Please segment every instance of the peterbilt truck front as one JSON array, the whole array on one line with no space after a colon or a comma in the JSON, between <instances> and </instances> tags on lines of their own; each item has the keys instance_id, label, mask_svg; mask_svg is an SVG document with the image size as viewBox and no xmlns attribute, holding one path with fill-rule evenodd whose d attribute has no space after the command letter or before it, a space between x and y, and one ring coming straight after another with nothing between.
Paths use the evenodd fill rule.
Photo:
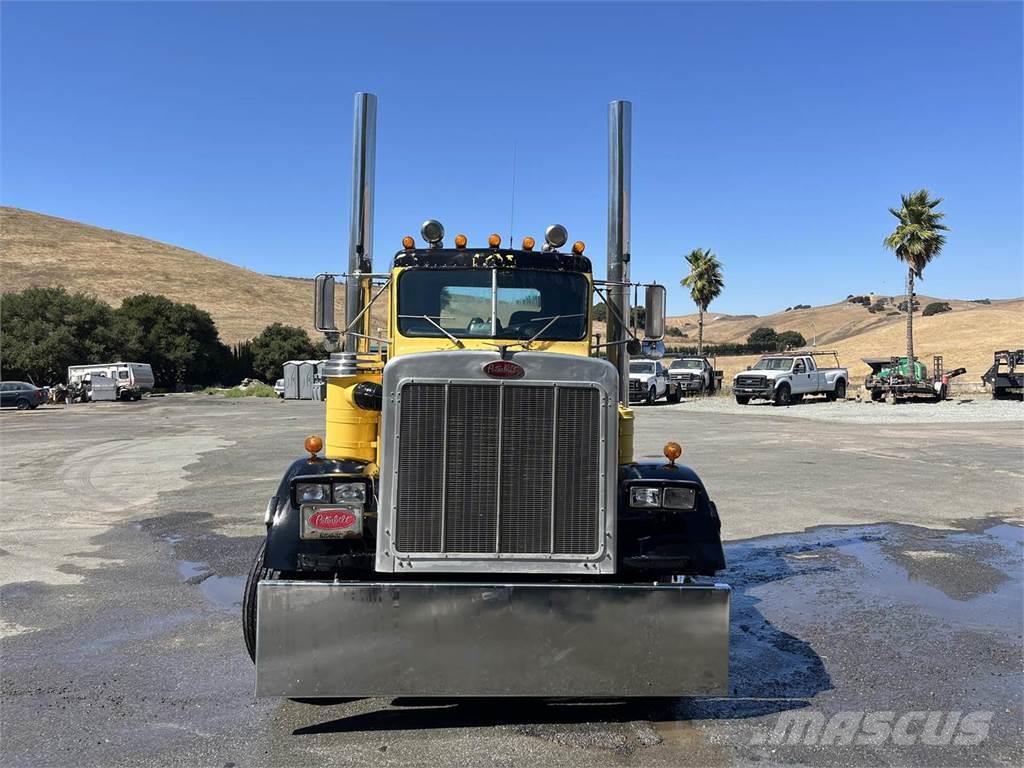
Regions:
<instances>
[{"instance_id":1,"label":"peterbilt truck front","mask_svg":"<svg viewBox=\"0 0 1024 768\"><path fill-rule=\"evenodd\" d=\"M700 477L677 461L682 449L669 442L662 462L635 462L627 383L630 351L643 348L622 319L629 317L629 103L611 104L608 281L596 280L582 240L570 246L564 226L548 226L540 249L532 236L506 247L496 233L477 247L459 233L446 245L444 227L433 219L423 223L420 244L406 235L386 272L372 272L373 163L376 98L359 93L356 104L352 229L344 324L338 328L333 317L334 274L317 277L316 324L339 349L326 365L326 434L307 439L308 457L293 461L266 509L267 538L253 565L243 604L244 638L257 667L257 694L302 697L413 695L643 696L724 693L727 687L729 588L706 579L724 567L717 509ZM664 287L645 285L648 341L662 337L664 326ZM607 343L594 345L592 306L601 295L610 308ZM386 334L374 337L369 320L375 308L387 317Z\"/></svg>"}]
</instances>

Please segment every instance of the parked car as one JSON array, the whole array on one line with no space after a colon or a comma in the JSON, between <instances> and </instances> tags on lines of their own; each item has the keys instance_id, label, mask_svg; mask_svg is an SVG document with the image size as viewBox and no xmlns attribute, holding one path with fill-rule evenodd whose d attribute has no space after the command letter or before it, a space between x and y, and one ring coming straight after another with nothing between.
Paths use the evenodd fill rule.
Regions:
<instances>
[{"instance_id":1,"label":"parked car","mask_svg":"<svg viewBox=\"0 0 1024 768\"><path fill-rule=\"evenodd\" d=\"M715 390L715 372L713 367L706 357L698 357L694 356L674 359L668 370L668 374L670 381L677 384L682 394L695 393L702 393L713 394Z\"/></svg>"},{"instance_id":2,"label":"parked car","mask_svg":"<svg viewBox=\"0 0 1024 768\"><path fill-rule=\"evenodd\" d=\"M629 379L629 399L631 403L640 402L650 405L662 397L666 397L669 402L679 402L681 395L679 384L670 381L666 370L661 362L646 360L635 360L630 362Z\"/></svg>"},{"instance_id":3,"label":"parked car","mask_svg":"<svg viewBox=\"0 0 1024 768\"><path fill-rule=\"evenodd\" d=\"M11 381L0 383L0 407L14 407L20 410L34 409L47 401L48 395L45 389L37 387L27 382Z\"/></svg>"},{"instance_id":4,"label":"parked car","mask_svg":"<svg viewBox=\"0 0 1024 768\"><path fill-rule=\"evenodd\" d=\"M280 398L284 398L285 394L285 380L281 378L275 381L273 388L279 399Z\"/></svg>"},{"instance_id":5,"label":"parked car","mask_svg":"<svg viewBox=\"0 0 1024 768\"><path fill-rule=\"evenodd\" d=\"M736 375L733 382L733 391L736 402L741 405L745 405L754 398L771 400L777 405L787 405L798 402L806 395L825 394L828 400L845 399L849 378L848 369L838 367L838 356L833 353L789 353L763 356L753 367ZM814 354L835 356L837 368L818 368Z\"/></svg>"}]
</instances>

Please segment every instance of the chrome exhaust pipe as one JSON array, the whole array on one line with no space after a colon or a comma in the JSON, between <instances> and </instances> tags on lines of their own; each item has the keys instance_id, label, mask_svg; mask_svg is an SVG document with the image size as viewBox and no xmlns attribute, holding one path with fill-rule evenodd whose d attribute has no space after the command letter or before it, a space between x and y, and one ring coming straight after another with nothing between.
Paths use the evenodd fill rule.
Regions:
<instances>
[{"instance_id":1,"label":"chrome exhaust pipe","mask_svg":"<svg viewBox=\"0 0 1024 768\"><path fill-rule=\"evenodd\" d=\"M349 249L346 286L345 327L351 326L365 306L365 297L359 275L372 273L373 220L377 99L374 94L359 92L355 97L353 141L352 186ZM358 353L360 337L348 332L344 341L344 350L349 353ZM352 330L368 336L370 318L368 312L363 318L359 327Z\"/></svg>"},{"instance_id":2,"label":"chrome exhaust pipe","mask_svg":"<svg viewBox=\"0 0 1024 768\"><path fill-rule=\"evenodd\" d=\"M628 101L612 101L609 106L609 177L607 262L608 298L607 327L608 357L619 373L619 401L628 407L629 397L629 355L626 342L628 338L626 323L630 321L630 298L627 284L630 279L630 246L631 120L632 104Z\"/></svg>"}]
</instances>

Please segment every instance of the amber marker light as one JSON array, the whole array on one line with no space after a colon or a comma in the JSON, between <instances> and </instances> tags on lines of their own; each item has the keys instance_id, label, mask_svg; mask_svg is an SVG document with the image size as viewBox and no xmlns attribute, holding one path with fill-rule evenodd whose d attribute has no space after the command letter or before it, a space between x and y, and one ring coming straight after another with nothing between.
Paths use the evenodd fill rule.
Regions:
<instances>
[{"instance_id":1,"label":"amber marker light","mask_svg":"<svg viewBox=\"0 0 1024 768\"><path fill-rule=\"evenodd\" d=\"M407 249L413 249L415 245L415 239L411 236L407 235L402 238L402 242L403 248Z\"/></svg>"},{"instance_id":2,"label":"amber marker light","mask_svg":"<svg viewBox=\"0 0 1024 768\"><path fill-rule=\"evenodd\" d=\"M584 242L579 240L575 241L572 247L572 252L577 255L583 255L586 246Z\"/></svg>"},{"instance_id":3,"label":"amber marker light","mask_svg":"<svg viewBox=\"0 0 1024 768\"><path fill-rule=\"evenodd\" d=\"M496 248L500 246L501 242L500 236L496 233L492 233L488 238L488 243L491 248Z\"/></svg>"},{"instance_id":4,"label":"amber marker light","mask_svg":"<svg viewBox=\"0 0 1024 768\"><path fill-rule=\"evenodd\" d=\"M467 237L463 234L460 233L455 236L454 241L456 248L465 248L467 244Z\"/></svg>"},{"instance_id":5,"label":"amber marker light","mask_svg":"<svg viewBox=\"0 0 1024 768\"><path fill-rule=\"evenodd\" d=\"M522 249L526 251L532 251L535 246L535 240L532 236L527 236L523 238L522 245Z\"/></svg>"},{"instance_id":6,"label":"amber marker light","mask_svg":"<svg viewBox=\"0 0 1024 768\"><path fill-rule=\"evenodd\" d=\"M674 465L676 460L682 455L683 451L682 447L678 442L670 441L664 445L663 453L670 463Z\"/></svg>"},{"instance_id":7,"label":"amber marker light","mask_svg":"<svg viewBox=\"0 0 1024 768\"><path fill-rule=\"evenodd\" d=\"M317 453L322 450L323 444L322 439L316 435L311 435L305 438L304 445L305 450L310 453L312 457L316 457Z\"/></svg>"}]
</instances>

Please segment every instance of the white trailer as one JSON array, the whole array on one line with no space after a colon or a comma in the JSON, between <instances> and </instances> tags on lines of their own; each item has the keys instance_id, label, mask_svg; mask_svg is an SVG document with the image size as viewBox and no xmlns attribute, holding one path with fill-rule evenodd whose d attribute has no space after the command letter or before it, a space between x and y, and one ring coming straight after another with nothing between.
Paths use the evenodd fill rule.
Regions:
<instances>
[{"instance_id":1,"label":"white trailer","mask_svg":"<svg viewBox=\"0 0 1024 768\"><path fill-rule=\"evenodd\" d=\"M98 374L112 380L116 387L116 398L123 400L139 400L144 393L153 390L155 380L151 365L147 363L123 362L70 366L67 370L67 383L69 387L76 387L90 374Z\"/></svg>"}]
</instances>

